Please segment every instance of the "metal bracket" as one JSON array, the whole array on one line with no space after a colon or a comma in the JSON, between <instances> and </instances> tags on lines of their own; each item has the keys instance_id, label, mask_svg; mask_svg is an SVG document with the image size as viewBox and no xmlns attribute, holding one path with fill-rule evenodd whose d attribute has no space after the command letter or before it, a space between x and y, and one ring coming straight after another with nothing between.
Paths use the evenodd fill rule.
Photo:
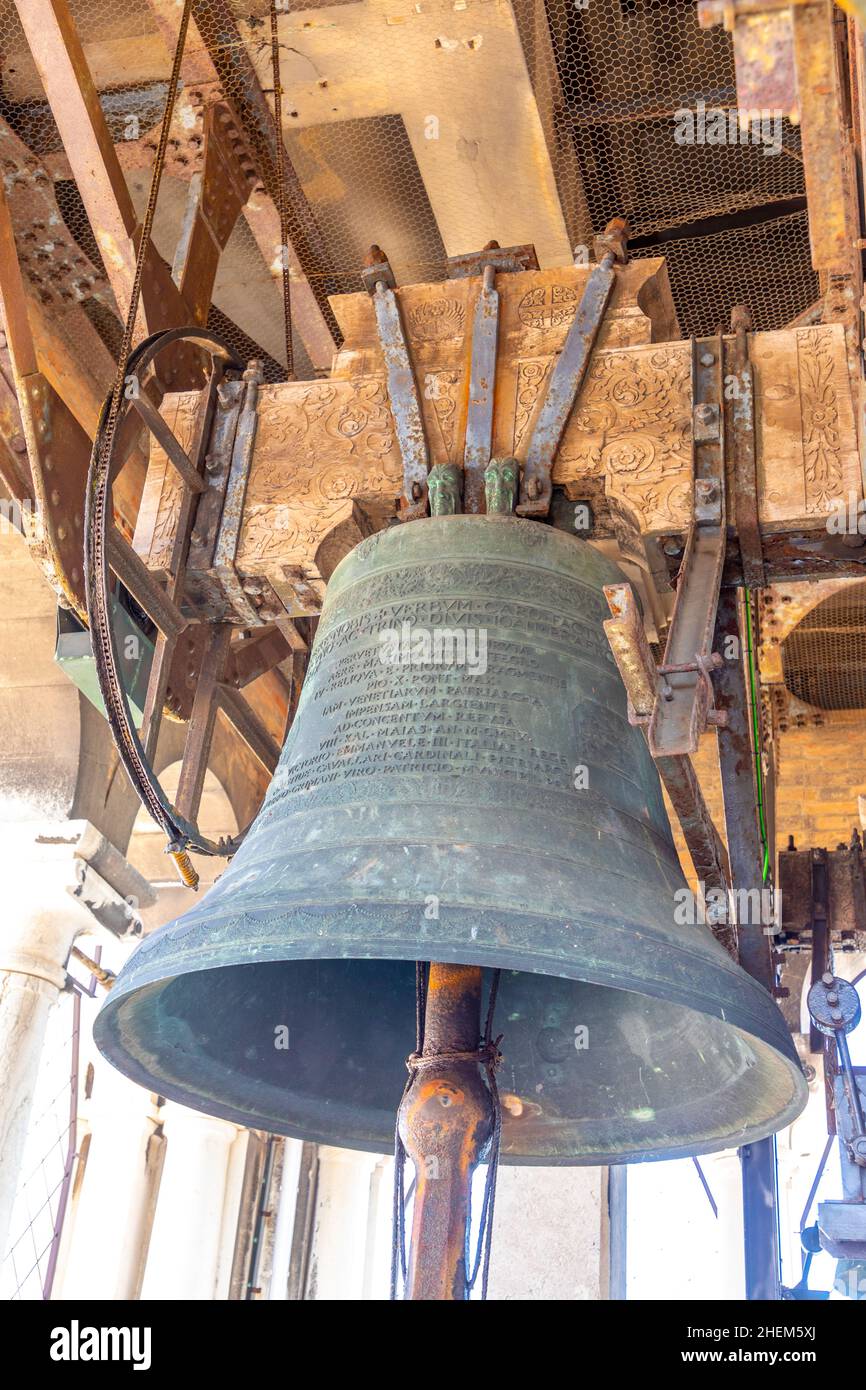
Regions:
<instances>
[{"instance_id":1,"label":"metal bracket","mask_svg":"<svg viewBox=\"0 0 866 1390\"><path fill-rule=\"evenodd\" d=\"M482 275L487 265L492 266L495 273L513 273L527 271L537 271L539 266L534 246L530 244L501 248L497 241L491 241L479 252L468 253L449 257L447 263L449 279L458 279Z\"/></svg>"},{"instance_id":2,"label":"metal bracket","mask_svg":"<svg viewBox=\"0 0 866 1390\"><path fill-rule=\"evenodd\" d=\"M601 260L591 271L561 352L552 371L543 403L534 425L527 449L526 460L521 480L520 499L516 509L518 514L527 517L547 515L552 497L552 470L563 434L578 397L615 282L615 263L623 260L626 226L623 219L613 219L604 233L610 243Z\"/></svg>"},{"instance_id":3,"label":"metal bracket","mask_svg":"<svg viewBox=\"0 0 866 1390\"><path fill-rule=\"evenodd\" d=\"M257 408L259 388L263 378L260 363L253 360L243 374L244 396L237 422L218 531L214 548L212 570L236 619L250 626L260 625L262 619L245 592L235 566L235 562L242 521L244 504L258 422Z\"/></svg>"},{"instance_id":4,"label":"metal bracket","mask_svg":"<svg viewBox=\"0 0 866 1390\"><path fill-rule=\"evenodd\" d=\"M362 282L370 295L374 296L378 285L382 282L387 288L396 289L396 281L393 270L387 257L380 247L375 244L370 247L364 265L361 270L361 276Z\"/></svg>"},{"instance_id":5,"label":"metal bracket","mask_svg":"<svg viewBox=\"0 0 866 1390\"><path fill-rule=\"evenodd\" d=\"M863 1114L866 1109L866 1068L849 1066L848 1079L841 1075L835 1077L834 1096L834 1112L838 1120L839 1152L843 1199L820 1202L818 1208L818 1224L821 1248L840 1259L866 1260L866 1171L862 1159L866 1142L863 1136Z\"/></svg>"},{"instance_id":6,"label":"metal bracket","mask_svg":"<svg viewBox=\"0 0 866 1390\"><path fill-rule=\"evenodd\" d=\"M496 268L492 262L483 266L483 278L475 310L472 336L470 382L464 452L464 481L463 504L464 512L476 514L483 510L484 486L484 472L490 461L492 450L494 401L500 301L495 285Z\"/></svg>"},{"instance_id":7,"label":"metal bracket","mask_svg":"<svg viewBox=\"0 0 866 1390\"><path fill-rule=\"evenodd\" d=\"M711 649L719 597L726 542L725 503L725 444L723 398L723 343L720 335L692 343L694 498L694 518L687 540L678 580L676 600L662 666L667 684L654 704L648 730L649 747L654 758L695 754L700 736L709 725L725 724L726 712L715 710L710 672L719 661Z\"/></svg>"},{"instance_id":8,"label":"metal bracket","mask_svg":"<svg viewBox=\"0 0 866 1390\"><path fill-rule=\"evenodd\" d=\"M615 660L627 691L629 722L644 727L645 736L654 709L659 701L660 674L665 668L657 668L647 642L641 614L631 585L624 583L605 587L604 591L612 616L604 622L605 631ZM686 753L654 757L661 778L679 820L698 880L709 889L727 890L730 879L728 856L707 808L690 759ZM736 955L736 939L730 927L720 925L716 934L732 955Z\"/></svg>"},{"instance_id":9,"label":"metal bracket","mask_svg":"<svg viewBox=\"0 0 866 1390\"><path fill-rule=\"evenodd\" d=\"M429 451L418 391L399 306L394 287L394 276L387 259L378 247L373 247L362 275L365 284L372 297L380 342L386 367L388 394L403 465L403 494L400 518L404 522L420 518L427 513L428 493Z\"/></svg>"}]
</instances>

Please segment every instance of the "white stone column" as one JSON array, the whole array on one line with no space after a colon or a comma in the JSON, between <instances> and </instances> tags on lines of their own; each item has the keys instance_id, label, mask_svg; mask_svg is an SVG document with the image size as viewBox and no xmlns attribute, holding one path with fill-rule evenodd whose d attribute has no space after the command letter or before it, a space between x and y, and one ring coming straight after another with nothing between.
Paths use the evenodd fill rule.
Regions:
<instances>
[{"instance_id":1,"label":"white stone column","mask_svg":"<svg viewBox=\"0 0 866 1390\"><path fill-rule=\"evenodd\" d=\"M366 1255L371 1194L371 1179L380 1156L331 1147L323 1146L319 1148L319 1159L316 1209L307 1293L307 1299L329 1301L360 1300L364 1294Z\"/></svg>"},{"instance_id":2,"label":"white stone column","mask_svg":"<svg viewBox=\"0 0 866 1390\"><path fill-rule=\"evenodd\" d=\"M137 1297L143 1258L147 1244L154 1191L159 1183L162 1141L158 1132L160 1116L153 1096L97 1056L95 1060L92 1099L86 1104L89 1140L79 1196L71 1216L72 1230L64 1233L65 1258L55 1296L66 1299L130 1300Z\"/></svg>"},{"instance_id":3,"label":"white stone column","mask_svg":"<svg viewBox=\"0 0 866 1390\"><path fill-rule=\"evenodd\" d=\"M165 1158L141 1294L142 1299L211 1300L216 1296L224 1229L237 1221L237 1202L233 1211L227 1209L227 1188L233 1147L241 1132L239 1127L168 1101L164 1109Z\"/></svg>"},{"instance_id":4,"label":"white stone column","mask_svg":"<svg viewBox=\"0 0 866 1390\"><path fill-rule=\"evenodd\" d=\"M606 1300L609 1296L607 1168L574 1168L515 1167L501 1165L498 1171L488 1295L490 1300L591 1301ZM481 1177L473 1194L473 1205L481 1206Z\"/></svg>"},{"instance_id":5,"label":"white stone column","mask_svg":"<svg viewBox=\"0 0 866 1390\"><path fill-rule=\"evenodd\" d=\"M296 1213L301 1160L304 1145L300 1140L285 1138L282 1142L282 1161L278 1201L271 1259L271 1268L268 1295L268 1301L281 1301L287 1299L287 1284L291 1258Z\"/></svg>"},{"instance_id":6,"label":"white stone column","mask_svg":"<svg viewBox=\"0 0 866 1390\"><path fill-rule=\"evenodd\" d=\"M10 857L0 927L0 1058L2 1062L2 1084L0 1088L0 1253L5 1251L49 1012L65 983L65 963L75 935L93 925L89 910L64 891L63 877L37 858L22 865Z\"/></svg>"}]
</instances>

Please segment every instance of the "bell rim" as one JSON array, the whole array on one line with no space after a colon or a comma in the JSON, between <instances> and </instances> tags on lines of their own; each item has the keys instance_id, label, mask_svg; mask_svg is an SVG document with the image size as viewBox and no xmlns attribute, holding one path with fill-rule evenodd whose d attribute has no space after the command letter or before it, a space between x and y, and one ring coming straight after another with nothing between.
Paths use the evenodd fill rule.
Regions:
<instances>
[{"instance_id":1,"label":"bell rim","mask_svg":"<svg viewBox=\"0 0 866 1390\"><path fill-rule=\"evenodd\" d=\"M317 960L431 960L544 975L640 993L719 1018L774 1046L777 1038L792 1058L796 1056L791 1034L771 994L726 952L707 929L693 948L679 937L671 939L651 926L597 914L593 918L483 907L447 906L447 932L418 935L416 905L378 897L374 900L333 899L326 905L292 903L277 913L264 908L206 916L206 938L196 949L179 943L198 926L189 913L167 924L142 941L122 969L97 1018L137 989L182 975L253 964ZM693 979L678 987L670 971L658 970L658 976L631 974L609 956L607 969L585 963L604 960L606 948L618 935L629 945L637 940L656 957L717 973L756 1000L756 1013L741 1009L734 998L727 1005L738 1017L702 1007L695 1001ZM565 958L526 953L492 935L495 926L518 928L528 925L538 932L546 928L554 939L571 930L583 939L572 970L564 968ZM371 936L364 923L386 921L392 934ZM217 933L240 927L245 932L231 943L215 940ZM749 1017L773 1019L773 1033L748 1025ZM334 927L334 917L355 922L356 932L342 932ZM135 965L136 957L162 945L151 963ZM273 939L250 940L260 928L273 929ZM492 933L489 945L477 935L481 926ZM165 963L154 969L160 956Z\"/></svg>"},{"instance_id":2,"label":"bell rim","mask_svg":"<svg viewBox=\"0 0 866 1390\"><path fill-rule=\"evenodd\" d=\"M446 963L469 964L559 978L642 995L720 1021L766 1053L776 1068L783 1068L790 1083L790 1096L785 1106L770 1117L736 1132L735 1147L757 1141L783 1129L801 1113L808 1097L808 1087L787 1026L768 991L726 956L720 960L712 949L705 954L659 938L654 932L643 930L651 945L690 961L712 967L754 1002L754 1010L738 1007L735 999L712 1008L705 994L698 1003L687 982L680 987L670 976L627 980L610 965L607 970L576 962L573 970L545 968L512 954L501 944L461 946L431 940L431 957ZM418 957L405 945L399 951L394 942L368 940L362 956L356 939L329 934L327 940L316 936L290 940L284 935L250 953L251 912L246 914L243 937L216 961L217 944L205 945L211 963L185 950L182 970L176 969L178 958L156 962L124 979L132 958L105 1000L94 1024L94 1039L101 1054L129 1078L203 1113L213 1114L248 1127L255 1126L254 1116L226 1103L216 1111L196 1098L196 1093L149 1070L132 1053L118 1045L123 1005L146 991L170 984L173 979L254 964L287 964L304 961L413 961ZM732 1139L714 1137L656 1151L649 1149L622 1153L594 1150L589 1155L502 1155L502 1161L519 1166L589 1166L608 1163L648 1161L709 1153L732 1147ZM380 1141L368 1142L326 1129L316 1131L309 1125L280 1124L269 1119L267 1129L282 1135L374 1153L388 1152ZM596 933L600 942L609 941L610 926L596 923L582 930ZM383 904L370 904L380 916ZM283 924L289 914L278 914ZM551 923L561 931L562 921Z\"/></svg>"},{"instance_id":3,"label":"bell rim","mask_svg":"<svg viewBox=\"0 0 866 1390\"><path fill-rule=\"evenodd\" d=\"M628 1165L702 1156L748 1145L773 1136L793 1123L803 1111L805 1100L800 1101L795 1089L794 1097L787 1107L769 1121L743 1129L734 1139L698 1141L657 1150L632 1149L627 1152L595 1150L588 1154L540 1155L509 1153L504 1146L500 1152L499 1163L511 1167L587 1167ZM251 1115L228 1105L221 1108L218 1114L193 1093L180 1086L160 1084L156 1088L153 1076L138 1064L122 1063L97 1044L102 1055L129 1080L172 1101L205 1116L219 1118L248 1129L257 1127ZM352 1136L337 1136L332 1132L276 1122L267 1126L268 1133L305 1142L350 1150L354 1152L387 1156L392 1150L377 1142L365 1142ZM808 1088L800 1071L807 1097Z\"/></svg>"}]
</instances>

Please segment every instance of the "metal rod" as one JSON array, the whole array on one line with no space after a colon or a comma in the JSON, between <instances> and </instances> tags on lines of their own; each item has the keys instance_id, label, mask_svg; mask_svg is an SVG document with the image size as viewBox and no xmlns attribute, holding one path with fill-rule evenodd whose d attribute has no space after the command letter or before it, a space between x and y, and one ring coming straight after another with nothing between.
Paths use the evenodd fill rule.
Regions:
<instances>
[{"instance_id":1,"label":"metal rod","mask_svg":"<svg viewBox=\"0 0 866 1390\"><path fill-rule=\"evenodd\" d=\"M609 1295L611 1300L625 1301L627 1297L627 1164L619 1164L608 1167L609 1254Z\"/></svg>"},{"instance_id":2,"label":"metal rod","mask_svg":"<svg viewBox=\"0 0 866 1390\"><path fill-rule=\"evenodd\" d=\"M859 1091L853 1069L845 1029L841 1027L836 1030L836 1042L840 1059L843 1082L851 1113L851 1117L858 1137L862 1137L866 1133Z\"/></svg>"},{"instance_id":3,"label":"metal rod","mask_svg":"<svg viewBox=\"0 0 866 1390\"><path fill-rule=\"evenodd\" d=\"M745 1271L745 1295L747 1300L778 1301L780 1297L780 1255L777 1210L777 1183L775 1139L770 1137L740 1149L744 1226Z\"/></svg>"}]
</instances>

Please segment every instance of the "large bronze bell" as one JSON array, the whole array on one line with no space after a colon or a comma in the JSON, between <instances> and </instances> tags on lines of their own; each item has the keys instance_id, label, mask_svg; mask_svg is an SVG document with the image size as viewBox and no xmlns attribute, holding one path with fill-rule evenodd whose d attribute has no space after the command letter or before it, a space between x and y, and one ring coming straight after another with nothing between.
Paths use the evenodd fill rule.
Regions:
<instances>
[{"instance_id":1,"label":"large bronze bell","mask_svg":"<svg viewBox=\"0 0 866 1390\"><path fill-rule=\"evenodd\" d=\"M331 581L300 704L262 812L225 874L195 908L143 941L119 976L98 1017L95 1036L103 1053L135 1081L190 1106L264 1130L374 1151L389 1151L415 1029L414 962L419 959L503 968L495 1028L504 1034L499 1086L504 1098L503 1161L550 1164L607 1163L699 1153L760 1139L791 1121L806 1102L805 1082L783 1018L766 992L732 961L707 927L676 925L675 895L685 887L652 762L641 733L627 724L625 693L605 640L603 584L622 580L618 570L587 543L539 523L511 518L455 515L406 523L366 539L338 566Z\"/></svg>"}]
</instances>

